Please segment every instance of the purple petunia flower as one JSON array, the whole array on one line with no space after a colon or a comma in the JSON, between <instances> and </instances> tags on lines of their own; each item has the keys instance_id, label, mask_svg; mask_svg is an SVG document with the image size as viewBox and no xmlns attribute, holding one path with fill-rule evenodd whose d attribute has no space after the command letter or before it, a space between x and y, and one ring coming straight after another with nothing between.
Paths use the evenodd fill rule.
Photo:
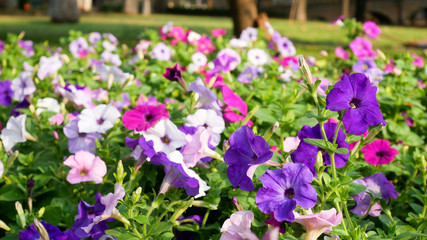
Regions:
<instances>
[{"instance_id":1,"label":"purple petunia flower","mask_svg":"<svg viewBox=\"0 0 427 240\"><path fill-rule=\"evenodd\" d=\"M213 73L219 73L221 70L224 74L225 73L232 71L240 64L241 60L241 58L239 54L235 51L231 49L227 48L220 50L217 55L217 58L212 62L215 64L215 68L213 69Z\"/></svg>"},{"instance_id":2,"label":"purple petunia flower","mask_svg":"<svg viewBox=\"0 0 427 240\"><path fill-rule=\"evenodd\" d=\"M262 213L269 214L273 213L276 220L280 222L286 221L293 222L295 217L293 211L297 205L298 205L304 208L311 208L315 206L317 199L317 194L314 188L310 184L313 180L313 175L304 164L286 163L283 167L283 169L268 170L258 179L262 182L263 187L259 189L256 195L256 203Z\"/></svg>"},{"instance_id":3,"label":"purple petunia flower","mask_svg":"<svg viewBox=\"0 0 427 240\"><path fill-rule=\"evenodd\" d=\"M78 120L73 120L66 125L63 130L65 135L69 138L68 144L68 148L70 153L76 153L81 150L93 153L95 153L96 145L95 140L101 138L101 135L96 133L80 133L79 130L78 124Z\"/></svg>"},{"instance_id":4,"label":"purple petunia flower","mask_svg":"<svg viewBox=\"0 0 427 240\"><path fill-rule=\"evenodd\" d=\"M302 163L307 166L314 175L316 175L315 165L317 153L320 151L322 152L323 161L325 165L331 165L331 159L329 153L325 150L313 145L308 144L304 140L305 138L316 139L323 139L319 123L312 128L307 125L303 126L299 132L298 137L301 141L297 149L293 152L291 154L292 161L295 163ZM333 142L335 132L338 124L334 123L324 123L324 127L328 141ZM338 148L349 148L349 144L345 141L346 137L341 127L338 132L336 144L338 145ZM349 153L344 155L335 153L335 159L336 167L339 168L344 167L349 157Z\"/></svg>"},{"instance_id":5,"label":"purple petunia flower","mask_svg":"<svg viewBox=\"0 0 427 240\"><path fill-rule=\"evenodd\" d=\"M1 40L0 41L0 53L3 52L3 51L5 47L5 43Z\"/></svg>"},{"instance_id":6,"label":"purple petunia flower","mask_svg":"<svg viewBox=\"0 0 427 240\"><path fill-rule=\"evenodd\" d=\"M253 79L259 76L260 72L259 72L257 67L255 66L248 66L237 78L237 80L242 83L247 83L251 81Z\"/></svg>"},{"instance_id":7,"label":"purple petunia flower","mask_svg":"<svg viewBox=\"0 0 427 240\"><path fill-rule=\"evenodd\" d=\"M24 41L25 40L20 40L19 39L18 44L23 50L22 49L21 53L29 58L33 56L34 54L33 43L34 42L30 40Z\"/></svg>"},{"instance_id":8,"label":"purple petunia flower","mask_svg":"<svg viewBox=\"0 0 427 240\"><path fill-rule=\"evenodd\" d=\"M43 226L48 234L50 240L76 240L80 239L80 238L76 236L73 232L68 230L64 232L60 232L62 231L57 227L53 225L42 220L40 222ZM38 231L33 223L24 230L19 232L19 236L18 240L35 240L42 239Z\"/></svg>"},{"instance_id":9,"label":"purple petunia flower","mask_svg":"<svg viewBox=\"0 0 427 240\"><path fill-rule=\"evenodd\" d=\"M11 89L13 92L13 99L18 101L22 101L27 96L32 94L36 89L36 87L32 79L32 73L30 72L21 72L18 78L16 78L12 81L11 85Z\"/></svg>"},{"instance_id":10,"label":"purple petunia flower","mask_svg":"<svg viewBox=\"0 0 427 240\"><path fill-rule=\"evenodd\" d=\"M28 99L24 99L23 101L19 103L15 106L13 107L11 111L11 115L15 117L20 116L18 115L23 114L18 110L20 109L24 109L29 107L30 105L30 103L26 100Z\"/></svg>"},{"instance_id":11,"label":"purple petunia flower","mask_svg":"<svg viewBox=\"0 0 427 240\"><path fill-rule=\"evenodd\" d=\"M11 82L8 80L4 81L0 81L0 104L4 106L8 106L11 104L12 100L13 92L11 89Z\"/></svg>"},{"instance_id":12,"label":"purple petunia flower","mask_svg":"<svg viewBox=\"0 0 427 240\"><path fill-rule=\"evenodd\" d=\"M283 57L288 57L293 56L296 54L296 50L294 46L292 41L285 37L276 38L278 37L274 38L278 41L275 42L278 50ZM274 42L274 39L273 40Z\"/></svg>"},{"instance_id":13,"label":"purple petunia flower","mask_svg":"<svg viewBox=\"0 0 427 240\"><path fill-rule=\"evenodd\" d=\"M224 160L229 166L227 170L227 174L230 181L235 188L240 185L240 189L246 191L250 191L254 190L254 185L252 181L252 177L257 166L270 160L273 154L270 150L268 143L260 136L255 136L252 130L247 125L243 125L231 135L229 141L230 147L226 152L224 156Z\"/></svg>"},{"instance_id":14,"label":"purple petunia flower","mask_svg":"<svg viewBox=\"0 0 427 240\"><path fill-rule=\"evenodd\" d=\"M84 201L80 201L78 208L78 214L75 218L75 221L72 227L74 234L81 239L86 238L92 237L94 239L98 239L104 235L105 230L107 230L108 226L104 220L92 226L91 231L87 232L82 228L89 226L94 222L94 218L101 215L104 211L106 207L100 201L103 196L98 192L96 195L95 205L91 205Z\"/></svg>"},{"instance_id":15,"label":"purple petunia flower","mask_svg":"<svg viewBox=\"0 0 427 240\"><path fill-rule=\"evenodd\" d=\"M376 97L377 87L371 85L369 78L365 75L360 73L356 73L349 76L344 75L341 80L336 83L334 87L329 93L326 98L326 109L333 111L339 111L346 110L343 116L343 123L347 133L359 135L364 133L368 130L369 126L373 126L382 123L380 124L387 125L384 120Z\"/></svg>"},{"instance_id":16,"label":"purple petunia flower","mask_svg":"<svg viewBox=\"0 0 427 240\"><path fill-rule=\"evenodd\" d=\"M385 177L384 173L380 172L371 176L356 180L353 182L355 183L363 185L367 187L365 191L352 196L356 204L350 211L360 216L364 216L367 212L369 208L371 200L371 196L366 191L372 191L374 195L381 194L381 198L386 200L387 204L390 198L396 199L399 195L396 191L393 184ZM376 217L378 217L382 208L379 202L374 203L369 212L369 215Z\"/></svg>"}]
</instances>

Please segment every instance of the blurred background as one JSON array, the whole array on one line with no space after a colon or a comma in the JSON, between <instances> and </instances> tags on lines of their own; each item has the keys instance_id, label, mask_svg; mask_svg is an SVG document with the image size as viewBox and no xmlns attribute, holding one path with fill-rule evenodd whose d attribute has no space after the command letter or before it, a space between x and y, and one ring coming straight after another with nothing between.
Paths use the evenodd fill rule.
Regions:
<instances>
[{"instance_id":1,"label":"blurred background","mask_svg":"<svg viewBox=\"0 0 427 240\"><path fill-rule=\"evenodd\" d=\"M221 28L229 30L228 35L238 36L243 29L249 26L256 26L261 17L270 22L275 29L291 39L300 50L307 51L313 55L318 55L321 50L330 50L337 46L346 44L344 31L337 31L338 27L329 23L339 17L354 18L361 22L370 20L380 24L383 31L380 39L373 41L375 45L386 52L400 52L405 51L407 47L423 48L427 39L427 0L0 0L0 39L5 39L8 33L18 34L24 30L27 38L37 42L49 41L50 44L58 44L60 37L67 36L70 30L78 30L86 33L94 31L103 32L110 32L116 35L122 43L131 44L136 42L141 32L148 28L158 28L170 21L175 25L189 28L194 31L207 35L212 29Z\"/></svg>"}]
</instances>

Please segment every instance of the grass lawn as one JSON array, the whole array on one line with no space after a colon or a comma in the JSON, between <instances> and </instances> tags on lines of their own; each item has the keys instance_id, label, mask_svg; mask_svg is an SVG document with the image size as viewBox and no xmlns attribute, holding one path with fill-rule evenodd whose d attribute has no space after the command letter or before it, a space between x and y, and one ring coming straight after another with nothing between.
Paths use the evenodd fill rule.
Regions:
<instances>
[{"instance_id":1,"label":"grass lawn","mask_svg":"<svg viewBox=\"0 0 427 240\"><path fill-rule=\"evenodd\" d=\"M0 39L5 39L8 32L17 34L22 31L26 32L26 39L30 39L36 42L43 42L47 40L54 45L59 44L59 38L68 35L68 30L78 30L86 33L94 31L103 32L110 32L116 35L121 42L133 45L136 43L137 36L147 28L158 28L169 21L173 21L175 25L186 27L200 33L207 33L216 28L226 28L231 35L232 23L232 18L220 17L170 15L161 15L157 14L149 17L139 16L131 16L119 14L93 14L82 16L79 23L73 24L54 24L50 23L50 18L46 16L0 16ZM316 22L312 21L303 23L291 23L287 20L283 19L270 19L273 27L293 41L297 48L297 52L318 57L320 50L326 50L332 54L335 47L346 45L345 32L338 27L325 22ZM402 44L410 41L427 40L427 32L425 28L418 28L395 26L381 26L382 32L379 39L373 41L374 47L379 48L387 55L408 51ZM421 55L422 51L418 49L409 49Z\"/></svg>"}]
</instances>

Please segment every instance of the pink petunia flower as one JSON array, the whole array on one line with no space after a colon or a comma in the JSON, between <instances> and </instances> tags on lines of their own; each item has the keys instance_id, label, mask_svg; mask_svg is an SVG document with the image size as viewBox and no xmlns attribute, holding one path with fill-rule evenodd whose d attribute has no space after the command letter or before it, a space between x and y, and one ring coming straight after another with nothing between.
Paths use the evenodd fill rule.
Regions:
<instances>
[{"instance_id":1,"label":"pink petunia flower","mask_svg":"<svg viewBox=\"0 0 427 240\"><path fill-rule=\"evenodd\" d=\"M226 34L227 30L219 28L213 30L212 31L211 33L213 37L217 37L222 36Z\"/></svg>"},{"instance_id":2,"label":"pink petunia flower","mask_svg":"<svg viewBox=\"0 0 427 240\"><path fill-rule=\"evenodd\" d=\"M89 152L83 151L79 151L74 155L72 155L64 161L64 165L72 167L67 176L67 181L71 183L71 184L75 184L83 182L94 181L97 185L103 181L102 177L103 178L107 172L106 163L98 157Z\"/></svg>"},{"instance_id":3,"label":"pink petunia flower","mask_svg":"<svg viewBox=\"0 0 427 240\"><path fill-rule=\"evenodd\" d=\"M212 53L215 49L215 47L212 43L212 40L207 36L203 36L197 40L196 43L197 52L200 52L206 54Z\"/></svg>"},{"instance_id":4,"label":"pink petunia flower","mask_svg":"<svg viewBox=\"0 0 427 240\"><path fill-rule=\"evenodd\" d=\"M377 25L375 22L371 21L366 21L363 25L363 30L369 38L376 39L381 32L381 30Z\"/></svg>"},{"instance_id":5,"label":"pink petunia flower","mask_svg":"<svg viewBox=\"0 0 427 240\"><path fill-rule=\"evenodd\" d=\"M327 234L332 231L332 227L339 225L342 221L343 217L341 212L337 214L336 208L333 208L329 210L324 210L317 214L313 214L311 210L307 210L308 215L301 215L295 211L294 213L295 217L295 221L302 225L306 228L306 233L305 240L316 240L321 234L325 233Z\"/></svg>"},{"instance_id":6,"label":"pink petunia flower","mask_svg":"<svg viewBox=\"0 0 427 240\"><path fill-rule=\"evenodd\" d=\"M123 116L123 123L126 128L132 130L141 131L145 131L150 128L154 126L160 119L165 118L169 118L168 112L164 104L161 104L157 106L151 105L140 105L135 107L131 110L127 111Z\"/></svg>"},{"instance_id":7,"label":"pink petunia flower","mask_svg":"<svg viewBox=\"0 0 427 240\"><path fill-rule=\"evenodd\" d=\"M424 66L423 59L420 55L419 57L416 53L413 53L411 56L415 58L412 63L415 66L421 68Z\"/></svg>"},{"instance_id":8,"label":"pink petunia flower","mask_svg":"<svg viewBox=\"0 0 427 240\"><path fill-rule=\"evenodd\" d=\"M181 151L185 165L190 168L191 167L195 167L201 158L208 157L213 157L220 158L219 154L209 148L208 142L210 138L212 131L210 128L206 128L202 126L197 128L196 134L192 135L187 134L186 137L187 144L186 144Z\"/></svg>"},{"instance_id":9,"label":"pink petunia flower","mask_svg":"<svg viewBox=\"0 0 427 240\"><path fill-rule=\"evenodd\" d=\"M339 58L344 60L348 60L349 59L349 55L348 51L345 50L345 49L341 47L337 47L335 50L335 55Z\"/></svg>"},{"instance_id":10,"label":"pink petunia flower","mask_svg":"<svg viewBox=\"0 0 427 240\"><path fill-rule=\"evenodd\" d=\"M387 164L394 160L394 157L399 154L398 150L390 147L390 144L388 140L380 139L375 140L361 149L361 150L364 155L366 162L373 165L382 165Z\"/></svg>"},{"instance_id":11,"label":"pink petunia flower","mask_svg":"<svg viewBox=\"0 0 427 240\"><path fill-rule=\"evenodd\" d=\"M254 214L250 211L239 211L232 214L229 219L225 221L221 229L221 232L225 232L221 236L220 240L227 240L231 239L236 240L258 240L258 237L250 230L251 224L254 219Z\"/></svg>"},{"instance_id":12,"label":"pink petunia flower","mask_svg":"<svg viewBox=\"0 0 427 240\"><path fill-rule=\"evenodd\" d=\"M64 121L64 115L61 113L57 113L57 114L53 116L50 118L49 119L50 125L55 125L60 126Z\"/></svg>"},{"instance_id":13,"label":"pink petunia flower","mask_svg":"<svg viewBox=\"0 0 427 240\"><path fill-rule=\"evenodd\" d=\"M368 40L360 37L356 37L349 45L355 55L359 58L372 57L376 57L376 53L372 50L372 43Z\"/></svg>"},{"instance_id":14,"label":"pink petunia flower","mask_svg":"<svg viewBox=\"0 0 427 240\"><path fill-rule=\"evenodd\" d=\"M286 137L283 142L283 147L285 152L290 152L297 149L299 144L301 140L297 137Z\"/></svg>"}]
</instances>

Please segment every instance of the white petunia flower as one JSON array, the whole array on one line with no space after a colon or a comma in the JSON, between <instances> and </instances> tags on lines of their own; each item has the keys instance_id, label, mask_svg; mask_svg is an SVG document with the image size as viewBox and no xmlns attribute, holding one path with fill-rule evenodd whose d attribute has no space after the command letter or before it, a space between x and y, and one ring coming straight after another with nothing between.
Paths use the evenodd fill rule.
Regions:
<instances>
[{"instance_id":1,"label":"white petunia flower","mask_svg":"<svg viewBox=\"0 0 427 240\"><path fill-rule=\"evenodd\" d=\"M53 98L48 97L46 98L45 98L37 100L37 107L36 114L39 115L43 112L48 111L56 113L59 113L60 111L60 106L57 100Z\"/></svg>"},{"instance_id":2,"label":"white petunia flower","mask_svg":"<svg viewBox=\"0 0 427 240\"><path fill-rule=\"evenodd\" d=\"M80 132L85 133L91 133L95 132L100 133L104 133L108 130L114 126L114 124L121 115L119 111L113 106L109 105L101 104L92 109L84 109L81 113L78 118L79 119L78 126Z\"/></svg>"},{"instance_id":3,"label":"white petunia flower","mask_svg":"<svg viewBox=\"0 0 427 240\"><path fill-rule=\"evenodd\" d=\"M146 140L147 141L152 140L154 144L154 148L156 152L163 152L167 155L175 151L179 148L183 146L187 143L186 140L185 134L178 129L175 124L168 119L162 119L153 127L142 133Z\"/></svg>"},{"instance_id":4,"label":"white petunia flower","mask_svg":"<svg viewBox=\"0 0 427 240\"><path fill-rule=\"evenodd\" d=\"M32 73L30 72L21 72L18 78L16 78L12 81L11 85L11 89L13 92L13 99L17 101L23 101L25 97L32 94L36 89L36 87L32 79Z\"/></svg>"},{"instance_id":5,"label":"white petunia flower","mask_svg":"<svg viewBox=\"0 0 427 240\"><path fill-rule=\"evenodd\" d=\"M189 123L185 124L188 126L195 127L202 126L206 128L210 128L211 130L211 136L210 143L212 146L216 146L220 143L221 137L221 133L224 131L225 125L223 118L217 114L214 110L208 109L199 109L195 114L189 115L185 118L184 119Z\"/></svg>"},{"instance_id":6,"label":"white petunia flower","mask_svg":"<svg viewBox=\"0 0 427 240\"><path fill-rule=\"evenodd\" d=\"M253 65L258 66L264 65L269 63L270 61L270 57L263 49L255 48L254 49L250 49L247 54L248 59Z\"/></svg>"},{"instance_id":7,"label":"white petunia flower","mask_svg":"<svg viewBox=\"0 0 427 240\"><path fill-rule=\"evenodd\" d=\"M240 37L241 40L248 42L252 42L257 40L258 35L258 31L257 29L252 27L247 27L249 28L244 29L241 34Z\"/></svg>"},{"instance_id":8,"label":"white petunia flower","mask_svg":"<svg viewBox=\"0 0 427 240\"><path fill-rule=\"evenodd\" d=\"M23 114L22 114L17 117L11 116L8 121L5 128L1 131L1 133L0 137L2 141L5 151L7 152L12 149L15 145L17 143L22 142L26 142L26 138L31 136L26 132L25 125L27 115Z\"/></svg>"}]
</instances>

